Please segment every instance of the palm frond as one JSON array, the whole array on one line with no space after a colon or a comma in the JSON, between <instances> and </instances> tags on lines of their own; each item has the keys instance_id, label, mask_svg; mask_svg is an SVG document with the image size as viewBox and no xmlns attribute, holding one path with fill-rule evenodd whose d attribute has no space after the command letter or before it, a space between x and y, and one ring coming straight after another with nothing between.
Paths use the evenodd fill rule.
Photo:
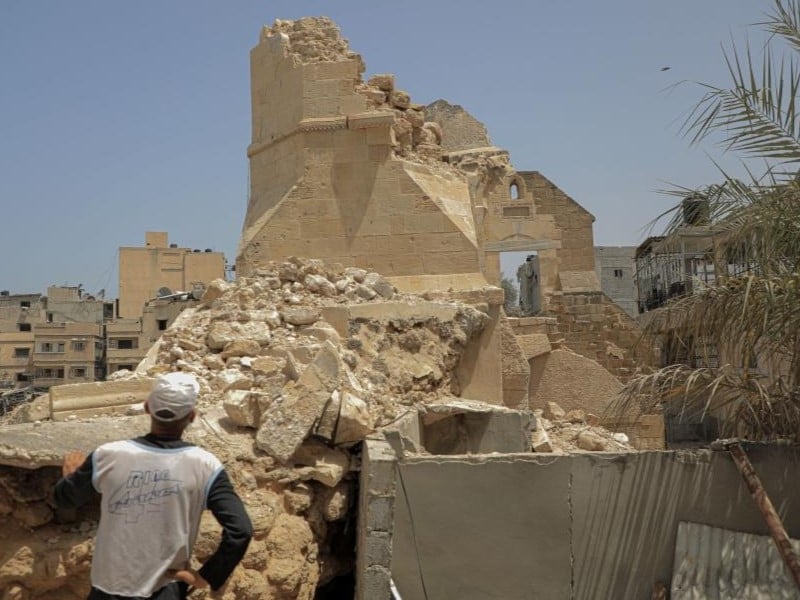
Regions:
<instances>
[{"instance_id":1,"label":"palm frond","mask_svg":"<svg viewBox=\"0 0 800 600\"><path fill-rule=\"evenodd\" d=\"M800 121L795 100L800 89L800 76L795 59L782 60L776 63L773 59L771 51L767 48L762 63L757 65L748 46L743 57L734 45L732 49L725 53L727 68L733 84L730 88L721 88L707 85L702 86L706 91L685 122L682 132L691 139L691 144L697 144L713 133L721 133L724 150L740 152L746 156L759 157L782 164L800 163Z\"/></svg>"}]
</instances>

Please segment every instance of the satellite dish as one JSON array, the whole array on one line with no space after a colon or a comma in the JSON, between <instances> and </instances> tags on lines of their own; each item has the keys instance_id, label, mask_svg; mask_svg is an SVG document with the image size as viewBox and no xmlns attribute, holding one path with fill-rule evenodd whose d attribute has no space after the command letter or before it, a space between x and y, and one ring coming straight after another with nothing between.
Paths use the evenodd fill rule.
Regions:
<instances>
[{"instance_id":1,"label":"satellite dish","mask_svg":"<svg viewBox=\"0 0 800 600\"><path fill-rule=\"evenodd\" d=\"M158 289L157 293L157 297L161 298L162 297L166 297L171 295L174 293L167 287L162 287Z\"/></svg>"}]
</instances>

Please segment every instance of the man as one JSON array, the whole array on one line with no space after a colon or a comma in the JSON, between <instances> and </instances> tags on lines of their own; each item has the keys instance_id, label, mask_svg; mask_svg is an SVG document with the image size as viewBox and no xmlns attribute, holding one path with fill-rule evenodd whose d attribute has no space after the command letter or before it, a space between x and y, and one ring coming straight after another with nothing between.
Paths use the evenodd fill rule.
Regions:
<instances>
[{"instance_id":1,"label":"man","mask_svg":"<svg viewBox=\"0 0 800 600\"><path fill-rule=\"evenodd\" d=\"M150 434L130 440L102 444L87 457L79 452L69 452L64 456L63 477L56 485L54 498L58 506L68 508L82 506L97 490L101 495L101 517L97 532L91 572L92 589L87 600L181 600L188 595L190 587L199 588L210 586L213 591L219 590L242 558L252 536L252 524L220 461L207 451L181 440L184 429L194 420L199 384L193 376L183 373L171 373L157 378L144 408L151 418ZM208 508L223 528L222 539L216 551L197 572L189 564L203 508Z\"/></svg>"}]
</instances>

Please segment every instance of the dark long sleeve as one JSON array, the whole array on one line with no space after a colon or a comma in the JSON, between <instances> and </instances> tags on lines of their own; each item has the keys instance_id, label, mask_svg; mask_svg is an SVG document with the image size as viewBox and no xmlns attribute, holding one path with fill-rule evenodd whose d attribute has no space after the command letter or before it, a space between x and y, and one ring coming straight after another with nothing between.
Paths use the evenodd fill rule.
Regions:
<instances>
[{"instance_id":1,"label":"dark long sleeve","mask_svg":"<svg viewBox=\"0 0 800 600\"><path fill-rule=\"evenodd\" d=\"M243 557L253 535L253 526L241 500L236 493L225 471L221 470L210 487L207 499L207 506L222 527L223 531L219 547L200 569L199 573L209 584L213 590L220 588L226 581Z\"/></svg>"},{"instance_id":2,"label":"dark long sleeve","mask_svg":"<svg viewBox=\"0 0 800 600\"><path fill-rule=\"evenodd\" d=\"M54 493L54 501L59 508L76 508L84 504L96 493L92 483L93 467L92 454L90 454L79 468L73 473L67 477L63 477L57 482Z\"/></svg>"}]
</instances>

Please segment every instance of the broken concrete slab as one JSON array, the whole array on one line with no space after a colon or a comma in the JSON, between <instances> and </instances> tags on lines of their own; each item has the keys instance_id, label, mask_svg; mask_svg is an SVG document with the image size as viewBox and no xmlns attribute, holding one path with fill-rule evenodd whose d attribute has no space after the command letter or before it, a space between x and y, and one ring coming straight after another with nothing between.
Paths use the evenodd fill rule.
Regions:
<instances>
[{"instance_id":1,"label":"broken concrete slab","mask_svg":"<svg viewBox=\"0 0 800 600\"><path fill-rule=\"evenodd\" d=\"M463 399L419 407L423 433L422 444L427 451L433 454L457 454L503 452L525 452L530 450L530 434L533 418L530 413Z\"/></svg>"},{"instance_id":2,"label":"broken concrete slab","mask_svg":"<svg viewBox=\"0 0 800 600\"><path fill-rule=\"evenodd\" d=\"M321 348L314 360L301 374L295 385L284 389L285 398L273 403L265 414L256 437L256 445L271 456L283 462L288 461L307 436L316 421L320 418L331 395L337 388L341 370L336 346L327 341Z\"/></svg>"},{"instance_id":3,"label":"broken concrete slab","mask_svg":"<svg viewBox=\"0 0 800 600\"><path fill-rule=\"evenodd\" d=\"M0 464L27 469L35 469L47 466L60 466L65 452L78 449L86 454L102 443L131 438L146 432L149 425L149 417L117 417L93 419L90 425L82 421L45 422L30 424L7 425L0 428Z\"/></svg>"},{"instance_id":4,"label":"broken concrete slab","mask_svg":"<svg viewBox=\"0 0 800 600\"><path fill-rule=\"evenodd\" d=\"M63 385L52 387L49 391L51 418L55 420L64 420L71 415L82 416L89 416L112 413L121 414L131 405L145 401L152 389L153 379L145 377L136 377L131 379Z\"/></svg>"},{"instance_id":5,"label":"broken concrete slab","mask_svg":"<svg viewBox=\"0 0 800 600\"><path fill-rule=\"evenodd\" d=\"M249 321L244 323L227 321L215 321L210 325L206 339L207 346L212 350L223 350L228 343L243 339L249 339L261 345L268 345L271 339L270 327L266 322L256 321Z\"/></svg>"}]
</instances>

